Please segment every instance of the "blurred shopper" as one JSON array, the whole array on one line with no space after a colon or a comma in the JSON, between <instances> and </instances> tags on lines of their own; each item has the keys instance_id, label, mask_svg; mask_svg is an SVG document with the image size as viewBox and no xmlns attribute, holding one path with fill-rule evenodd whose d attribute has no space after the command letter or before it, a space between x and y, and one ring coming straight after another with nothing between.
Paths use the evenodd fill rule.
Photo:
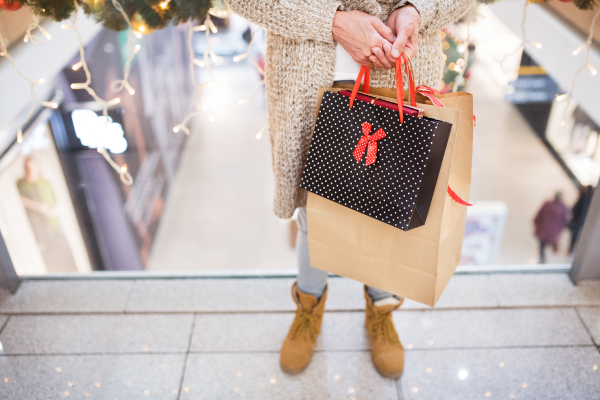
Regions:
<instances>
[{"instance_id":1,"label":"blurred shopper","mask_svg":"<svg viewBox=\"0 0 600 400\"><path fill-rule=\"evenodd\" d=\"M572 209L572 217L568 227L571 231L571 241L569 251L569 253L572 253L578 240L580 232L583 226L589 208L592 200L594 188L590 185L587 186L582 186L580 190L579 197Z\"/></svg>"},{"instance_id":2,"label":"blurred shopper","mask_svg":"<svg viewBox=\"0 0 600 400\"><path fill-rule=\"evenodd\" d=\"M553 200L545 202L537 214L534 221L535 227L535 234L540 242L540 264L546 263L545 250L547 245L551 245L556 253L558 241L561 231L567 226L568 220L568 208L563 202L563 196L561 192L557 192Z\"/></svg>"},{"instance_id":3,"label":"blurred shopper","mask_svg":"<svg viewBox=\"0 0 600 400\"><path fill-rule=\"evenodd\" d=\"M57 202L51 183L42 177L42 170L37 160L31 156L24 159L24 176L16 181L16 185L25 209L45 265L49 272L68 272L77 270L70 246L63 231L58 217Z\"/></svg>"},{"instance_id":4,"label":"blurred shopper","mask_svg":"<svg viewBox=\"0 0 600 400\"><path fill-rule=\"evenodd\" d=\"M319 88L354 82L362 65L378 68L371 72L371 87L395 87L395 63L403 50L411 58L416 84L439 88L444 65L439 30L460 18L473 3L469 0L337 0L225 0L231 10L267 30L266 81L270 137L275 180L275 214L281 218L290 218L299 207L297 245L299 274L297 281L292 287L292 297L297 305L296 315L280 353L280 366L287 373L298 373L304 370L310 362L321 324L327 292L327 272L311 267L307 239L306 192L299 187L314 127L317 93ZM400 377L404 365L404 351L393 324L391 312L399 308L403 299L371 287L365 287L366 309L366 327L370 338L372 359L377 370L386 377Z\"/></svg>"}]
</instances>

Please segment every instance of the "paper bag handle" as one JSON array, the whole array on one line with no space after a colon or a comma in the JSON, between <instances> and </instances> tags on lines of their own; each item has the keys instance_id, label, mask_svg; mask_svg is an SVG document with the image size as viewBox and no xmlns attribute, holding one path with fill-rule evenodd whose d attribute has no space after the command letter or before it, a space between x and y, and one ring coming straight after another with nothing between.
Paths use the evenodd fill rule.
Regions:
<instances>
[{"instance_id":1,"label":"paper bag handle","mask_svg":"<svg viewBox=\"0 0 600 400\"><path fill-rule=\"evenodd\" d=\"M416 107L416 93L414 80L412 72L412 67L410 59L403 51L400 56L396 61L396 87L397 101L399 104L403 104L404 93L403 88L402 62L404 59L404 66L409 82L409 90L411 106ZM351 109L364 75L364 93L368 94L369 92L370 68L362 65L360 70L351 95L349 104ZM402 108L399 106L399 115L401 125L403 122L403 115Z\"/></svg>"}]
</instances>

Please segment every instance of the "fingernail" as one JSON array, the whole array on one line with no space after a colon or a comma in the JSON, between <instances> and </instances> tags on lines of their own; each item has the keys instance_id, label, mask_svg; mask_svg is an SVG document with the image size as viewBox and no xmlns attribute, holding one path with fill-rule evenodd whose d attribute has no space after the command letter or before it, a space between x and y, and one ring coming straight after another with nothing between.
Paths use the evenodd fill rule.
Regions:
<instances>
[{"instance_id":1,"label":"fingernail","mask_svg":"<svg viewBox=\"0 0 600 400\"><path fill-rule=\"evenodd\" d=\"M398 49L393 49L392 52L392 56L397 58L398 57L400 56L400 53Z\"/></svg>"}]
</instances>

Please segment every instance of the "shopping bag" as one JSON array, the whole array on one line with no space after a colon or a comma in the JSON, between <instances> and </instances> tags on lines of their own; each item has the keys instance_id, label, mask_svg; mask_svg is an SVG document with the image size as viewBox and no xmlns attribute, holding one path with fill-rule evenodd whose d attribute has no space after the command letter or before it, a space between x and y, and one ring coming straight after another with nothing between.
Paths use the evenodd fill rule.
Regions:
<instances>
[{"instance_id":1,"label":"shopping bag","mask_svg":"<svg viewBox=\"0 0 600 400\"><path fill-rule=\"evenodd\" d=\"M406 114L398 112L398 104L371 96L358 94L358 85L354 91L324 91L301 183L302 188L337 203L403 230L409 230L421 226L425 223L450 133L453 124L422 116L424 110L416 108L415 92L412 91L411 107L407 107ZM363 73L368 74L368 68L363 66Z\"/></svg>"},{"instance_id":2,"label":"shopping bag","mask_svg":"<svg viewBox=\"0 0 600 400\"><path fill-rule=\"evenodd\" d=\"M360 281L371 286L432 306L436 303L459 263L466 218L467 199L470 189L473 121L472 96L467 93L437 94L433 89L421 87L416 96L416 107L424 110L425 117L452 124L424 225L405 231L314 193L308 192L308 235L311 266ZM363 93L388 102L395 102L397 97L415 99L411 94L412 90L402 93L401 89L381 88L369 88L366 73ZM350 87L346 86L319 90L319 107L327 91L337 93ZM402 88L401 82L397 82L397 87Z\"/></svg>"}]
</instances>

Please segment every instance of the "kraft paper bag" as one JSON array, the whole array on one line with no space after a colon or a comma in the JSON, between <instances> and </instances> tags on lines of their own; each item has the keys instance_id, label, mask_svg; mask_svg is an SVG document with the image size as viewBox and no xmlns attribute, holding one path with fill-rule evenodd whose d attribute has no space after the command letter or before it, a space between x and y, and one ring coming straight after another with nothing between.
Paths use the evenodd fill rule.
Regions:
<instances>
[{"instance_id":1,"label":"kraft paper bag","mask_svg":"<svg viewBox=\"0 0 600 400\"><path fill-rule=\"evenodd\" d=\"M425 109L425 116L451 123L452 127L425 225L408 231L404 231L309 192L307 205L308 223L308 236L311 266L362 282L366 284L427 305L434 306L459 264L466 219L467 207L454 201L448 194L448 185L463 199L468 199L470 190L473 134L473 98L469 93L458 92L436 96L446 107L436 107L425 96L417 95L418 107ZM396 102L396 89L371 88L369 93ZM325 90L338 91L352 85L339 85L339 87L320 90L317 111Z\"/></svg>"}]
</instances>

